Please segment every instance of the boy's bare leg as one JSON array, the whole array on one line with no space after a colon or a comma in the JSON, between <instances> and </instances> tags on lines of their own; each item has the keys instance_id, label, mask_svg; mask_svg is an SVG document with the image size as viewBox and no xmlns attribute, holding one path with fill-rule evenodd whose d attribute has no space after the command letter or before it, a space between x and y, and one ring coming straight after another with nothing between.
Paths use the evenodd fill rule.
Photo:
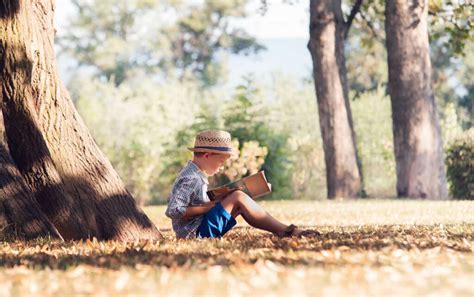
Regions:
<instances>
[{"instance_id":1,"label":"boy's bare leg","mask_svg":"<svg viewBox=\"0 0 474 297\"><path fill-rule=\"evenodd\" d=\"M235 218L239 215L242 215L246 222L252 226L261 229L271 232L276 233L281 233L287 230L288 226L280 222L274 218L252 199L248 195L241 191L235 191L221 201L221 205Z\"/></svg>"}]
</instances>

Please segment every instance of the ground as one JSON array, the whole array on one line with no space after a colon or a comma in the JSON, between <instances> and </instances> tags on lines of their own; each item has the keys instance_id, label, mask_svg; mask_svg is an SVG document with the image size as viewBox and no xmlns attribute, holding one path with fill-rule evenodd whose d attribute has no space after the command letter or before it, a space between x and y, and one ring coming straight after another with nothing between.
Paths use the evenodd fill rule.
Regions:
<instances>
[{"instance_id":1,"label":"ground","mask_svg":"<svg viewBox=\"0 0 474 297\"><path fill-rule=\"evenodd\" d=\"M25 244L18 242L0 244L0 296L88 294L110 296L121 294L157 295L162 294L183 296L198 295L345 296L369 295L376 296L474 296L474 260L473 250L474 238L474 202L464 201L361 200L345 202L283 201L261 202L276 218L320 231L322 237L280 239L267 233L250 228L242 221L222 239L188 240L176 240L170 228L170 222L164 215L164 206L146 207L146 211L163 232L165 239L155 242L125 243L88 241L63 243L42 239Z\"/></svg>"}]
</instances>

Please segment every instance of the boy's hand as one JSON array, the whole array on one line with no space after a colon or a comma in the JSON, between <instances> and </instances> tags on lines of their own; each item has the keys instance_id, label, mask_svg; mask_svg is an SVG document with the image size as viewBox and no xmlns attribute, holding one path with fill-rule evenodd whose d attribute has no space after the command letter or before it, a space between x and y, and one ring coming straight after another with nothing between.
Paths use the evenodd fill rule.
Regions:
<instances>
[{"instance_id":1,"label":"boy's hand","mask_svg":"<svg viewBox=\"0 0 474 297\"><path fill-rule=\"evenodd\" d=\"M203 204L201 205L204 206L210 206L211 208L215 206L216 202L217 203L221 201L219 199L215 199L215 200L210 201Z\"/></svg>"},{"instance_id":2,"label":"boy's hand","mask_svg":"<svg viewBox=\"0 0 474 297\"><path fill-rule=\"evenodd\" d=\"M201 205L193 206L189 206L183 216L183 218L188 219L200 215L202 215L210 211L215 205L215 204L219 202L218 200L213 200L215 201L210 201L205 203Z\"/></svg>"}]
</instances>

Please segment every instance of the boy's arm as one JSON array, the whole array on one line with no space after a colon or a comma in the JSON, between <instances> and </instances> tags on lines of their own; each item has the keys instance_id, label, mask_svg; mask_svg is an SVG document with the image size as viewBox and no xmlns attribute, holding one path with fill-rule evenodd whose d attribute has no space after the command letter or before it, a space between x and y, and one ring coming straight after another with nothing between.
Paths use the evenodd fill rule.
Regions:
<instances>
[{"instance_id":1,"label":"boy's arm","mask_svg":"<svg viewBox=\"0 0 474 297\"><path fill-rule=\"evenodd\" d=\"M189 219L196 216L205 214L206 213L210 211L215 205L218 201L214 200L214 201L207 202L201 205L187 207L187 208L183 216L184 219Z\"/></svg>"},{"instance_id":2,"label":"boy's arm","mask_svg":"<svg viewBox=\"0 0 474 297\"><path fill-rule=\"evenodd\" d=\"M190 178L186 177L178 180L176 184L174 185L167 209L165 213L167 216L173 219L178 219L183 217L190 203L192 195L197 185L197 181Z\"/></svg>"},{"instance_id":3,"label":"boy's arm","mask_svg":"<svg viewBox=\"0 0 474 297\"><path fill-rule=\"evenodd\" d=\"M185 218L186 219L192 218L192 217L204 214L211 210L217 202L221 201L223 199L219 199L199 205L195 206L190 206L191 196L195 189L198 184L195 180L188 178L182 178L177 182L172 191L172 196L170 200L165 214L169 217L173 219Z\"/></svg>"}]
</instances>

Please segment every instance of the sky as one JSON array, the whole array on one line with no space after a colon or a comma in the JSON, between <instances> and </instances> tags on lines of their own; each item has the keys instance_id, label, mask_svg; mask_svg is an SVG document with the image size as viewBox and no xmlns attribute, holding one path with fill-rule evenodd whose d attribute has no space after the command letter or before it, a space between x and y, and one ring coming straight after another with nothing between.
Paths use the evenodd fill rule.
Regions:
<instances>
[{"instance_id":1,"label":"sky","mask_svg":"<svg viewBox=\"0 0 474 297\"><path fill-rule=\"evenodd\" d=\"M309 19L309 5L307 0L295 0L291 1L277 0L267 0L267 10L265 14L255 13L238 24L258 38L263 39L288 38L289 39L308 39L309 37L308 23ZM249 11L257 11L261 5L259 0L254 0L249 3Z\"/></svg>"},{"instance_id":2,"label":"sky","mask_svg":"<svg viewBox=\"0 0 474 297\"><path fill-rule=\"evenodd\" d=\"M260 39L289 38L309 38L308 30L309 8L308 0L267 0L267 11L263 15L258 12L261 7L261 0L249 0L248 11L252 13L249 17L242 21L235 23L239 26L244 28L254 36ZM74 12L71 8L70 0L56 0L56 8L55 15L57 27L59 31L67 21L67 18ZM189 2L193 3L197 1L188 0ZM228 1L226 0L214 0L217 1ZM105 1L114 1L112 0L102 0Z\"/></svg>"},{"instance_id":3,"label":"sky","mask_svg":"<svg viewBox=\"0 0 474 297\"><path fill-rule=\"evenodd\" d=\"M229 76L229 85L233 86L241 81L243 76L249 73L254 73L255 77L270 79L274 73L278 73L297 78L308 78L311 74L312 64L310 54L306 47L309 37L309 31L308 27L309 19L309 6L308 1L304 0L283 1L281 0L267 0L268 5L266 13L262 15L257 13L236 24L251 34L256 37L256 39L268 49L255 56L246 57L236 56L231 56L229 62L229 68L232 69ZM257 11L260 6L260 0L255 0L250 3L249 11Z\"/></svg>"},{"instance_id":4,"label":"sky","mask_svg":"<svg viewBox=\"0 0 474 297\"><path fill-rule=\"evenodd\" d=\"M274 73L280 73L300 79L309 77L312 67L310 55L306 47L309 36L308 26L309 16L309 5L307 0L267 0L267 9L264 14L258 13L261 6L261 0L250 0L248 8L251 15L243 20L238 21L233 25L243 28L251 35L257 38L257 41L264 45L267 49L256 55L246 56L231 55L228 60L229 76L227 86L232 87L241 82L243 76L252 73L257 77L269 80ZM56 27L59 35L73 11L69 0L56 0L56 6L55 17ZM62 77L67 80L70 75L64 65L59 65Z\"/></svg>"}]
</instances>

